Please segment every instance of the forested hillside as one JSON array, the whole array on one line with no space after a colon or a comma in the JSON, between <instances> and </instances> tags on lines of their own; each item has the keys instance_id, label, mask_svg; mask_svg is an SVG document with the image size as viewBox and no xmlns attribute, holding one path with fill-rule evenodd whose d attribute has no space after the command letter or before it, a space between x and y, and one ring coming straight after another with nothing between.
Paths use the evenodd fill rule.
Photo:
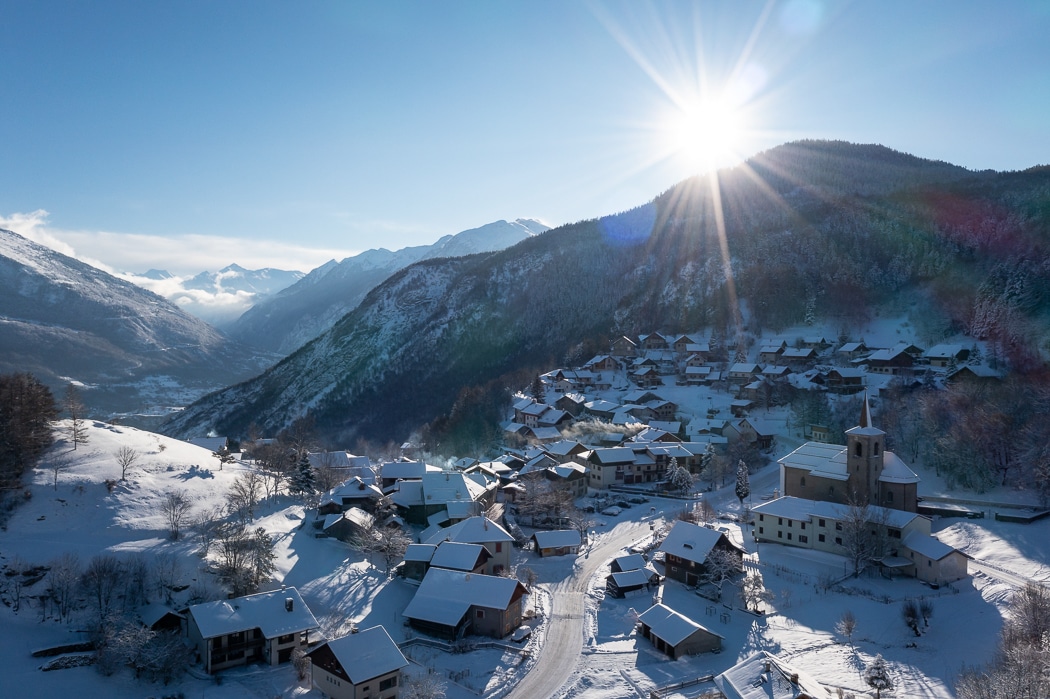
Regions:
<instances>
[{"instance_id":1,"label":"forested hillside","mask_svg":"<svg viewBox=\"0 0 1050 699\"><path fill-rule=\"evenodd\" d=\"M418 263L396 274L326 333L256 379L204 398L167 425L169 434L242 433L251 422L273 431L308 413L331 439L401 439L427 422L439 434L461 424L483 425L509 387L519 388L533 372L584 360L608 348L609 338L651 331L755 335L809 321L848 332L877 311L908 316L931 342L955 331L968 331L986 341L994 354L1016 372L1033 374L1044 367L1050 275L1045 248L1050 226L1050 167L1015 173L975 172L875 147L832 142L800 142L773 149L716 179L698 178L681 183L637 210L560 227L502 252Z\"/></svg>"}]
</instances>

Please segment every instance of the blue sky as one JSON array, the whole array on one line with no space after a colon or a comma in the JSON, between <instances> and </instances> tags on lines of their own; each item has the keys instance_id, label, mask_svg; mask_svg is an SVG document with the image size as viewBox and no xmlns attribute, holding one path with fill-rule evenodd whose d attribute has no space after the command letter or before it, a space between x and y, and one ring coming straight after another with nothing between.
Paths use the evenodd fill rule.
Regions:
<instances>
[{"instance_id":1,"label":"blue sky","mask_svg":"<svg viewBox=\"0 0 1050 699\"><path fill-rule=\"evenodd\" d=\"M14 1L0 5L0 95L0 225L118 271L163 267L184 274L229 264L304 269L372 247L398 249L502 218L535 217L554 225L629 209L712 163L707 156L717 150L722 165L797 138L832 138L883 145L977 169L1018 169L1050 162L1050 2L881 1L863 2L576 2L564 0L517 2L144 2ZM700 117L718 95L732 108L728 123ZM681 135L682 121L705 124L699 145Z\"/></svg>"}]
</instances>

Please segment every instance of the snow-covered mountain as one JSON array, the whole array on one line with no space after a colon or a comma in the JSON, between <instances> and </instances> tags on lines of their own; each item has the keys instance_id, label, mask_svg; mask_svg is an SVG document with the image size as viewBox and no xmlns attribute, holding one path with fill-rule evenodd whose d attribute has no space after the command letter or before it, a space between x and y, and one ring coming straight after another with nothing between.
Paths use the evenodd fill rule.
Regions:
<instances>
[{"instance_id":1,"label":"snow-covered mountain","mask_svg":"<svg viewBox=\"0 0 1050 699\"><path fill-rule=\"evenodd\" d=\"M205 271L185 281L183 288L217 292L245 292L257 297L270 296L290 286L305 276L302 272L294 270L290 271L271 268L248 270L236 264L232 264L215 273Z\"/></svg>"},{"instance_id":2,"label":"snow-covered mountain","mask_svg":"<svg viewBox=\"0 0 1050 699\"><path fill-rule=\"evenodd\" d=\"M338 262L332 260L311 272L296 283L271 297L258 302L225 330L238 341L281 354L289 354L333 326L341 318L356 307L371 290L400 270L420 260L457 257L504 249L549 229L543 224L533 219L519 219L510 222L503 220L441 238L432 245L408 247L395 251L384 249L372 249Z\"/></svg>"},{"instance_id":3,"label":"snow-covered mountain","mask_svg":"<svg viewBox=\"0 0 1050 699\"><path fill-rule=\"evenodd\" d=\"M84 401L98 409L124 409L158 401L179 405L206 392L247 377L262 367L262 361L252 353L237 347L214 328L152 292L0 228L0 372L30 371L55 389L70 380L85 383ZM144 385L160 388L147 400Z\"/></svg>"}]
</instances>

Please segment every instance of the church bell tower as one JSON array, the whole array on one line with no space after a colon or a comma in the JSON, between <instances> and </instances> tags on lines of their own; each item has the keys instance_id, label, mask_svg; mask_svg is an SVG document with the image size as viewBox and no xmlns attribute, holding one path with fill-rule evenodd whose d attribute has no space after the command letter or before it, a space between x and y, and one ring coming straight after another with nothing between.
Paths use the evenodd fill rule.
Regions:
<instances>
[{"instance_id":1,"label":"church bell tower","mask_svg":"<svg viewBox=\"0 0 1050 699\"><path fill-rule=\"evenodd\" d=\"M866 392L865 394L859 424L846 431L847 443L847 496L861 505L867 504L880 505L880 479L884 466L883 456L886 433L872 425L870 408Z\"/></svg>"}]
</instances>

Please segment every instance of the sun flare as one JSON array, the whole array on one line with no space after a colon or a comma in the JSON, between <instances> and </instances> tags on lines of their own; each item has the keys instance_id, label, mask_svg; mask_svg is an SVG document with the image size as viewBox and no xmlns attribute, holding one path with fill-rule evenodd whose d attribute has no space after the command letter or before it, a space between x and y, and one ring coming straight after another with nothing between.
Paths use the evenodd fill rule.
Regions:
<instances>
[{"instance_id":1,"label":"sun flare","mask_svg":"<svg viewBox=\"0 0 1050 699\"><path fill-rule=\"evenodd\" d=\"M675 110L666 117L664 127L665 147L672 157L683 159L690 168L698 172L703 172L736 164L740 159L741 139L744 129L741 113L729 100L718 98L708 98L677 106Z\"/></svg>"}]
</instances>

